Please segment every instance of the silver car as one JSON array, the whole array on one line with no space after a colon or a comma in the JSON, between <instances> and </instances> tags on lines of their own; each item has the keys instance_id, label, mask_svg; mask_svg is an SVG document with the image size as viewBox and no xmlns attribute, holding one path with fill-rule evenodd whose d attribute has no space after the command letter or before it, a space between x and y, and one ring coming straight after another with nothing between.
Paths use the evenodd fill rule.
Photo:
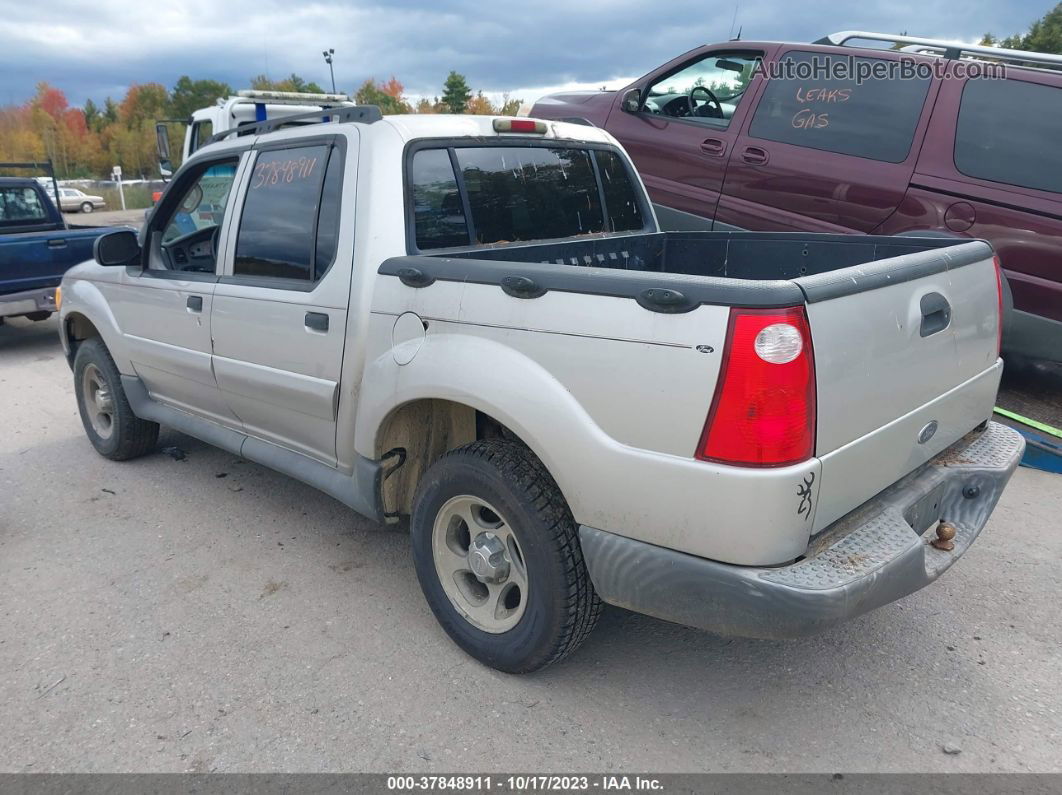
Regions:
<instances>
[{"instance_id":1,"label":"silver car","mask_svg":"<svg viewBox=\"0 0 1062 795\"><path fill-rule=\"evenodd\" d=\"M59 188L61 210L65 212L77 212L90 213L95 210L105 208L106 203L103 197L96 195L90 195L73 188Z\"/></svg>"}]
</instances>

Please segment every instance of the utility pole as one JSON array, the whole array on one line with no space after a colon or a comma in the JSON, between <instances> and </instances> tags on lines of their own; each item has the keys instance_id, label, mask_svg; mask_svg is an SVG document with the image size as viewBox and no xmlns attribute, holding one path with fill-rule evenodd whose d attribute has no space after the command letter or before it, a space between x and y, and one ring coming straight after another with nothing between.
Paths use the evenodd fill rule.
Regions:
<instances>
[{"instance_id":1,"label":"utility pole","mask_svg":"<svg viewBox=\"0 0 1062 795\"><path fill-rule=\"evenodd\" d=\"M336 94L336 88L334 75L333 62L334 48L330 48L322 52L324 59L329 66L331 79L332 93Z\"/></svg>"}]
</instances>

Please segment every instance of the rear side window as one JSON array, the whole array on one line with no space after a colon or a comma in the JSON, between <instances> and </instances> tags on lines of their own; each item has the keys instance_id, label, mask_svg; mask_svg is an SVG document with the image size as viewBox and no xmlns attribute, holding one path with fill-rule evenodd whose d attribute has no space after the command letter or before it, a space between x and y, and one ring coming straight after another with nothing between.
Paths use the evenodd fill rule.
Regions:
<instances>
[{"instance_id":1,"label":"rear side window","mask_svg":"<svg viewBox=\"0 0 1062 795\"><path fill-rule=\"evenodd\" d=\"M957 123L954 157L956 168L965 175L986 180L1045 191L1062 192L1062 92L1059 88L1011 79L970 79L964 88Z\"/></svg>"},{"instance_id":2,"label":"rear side window","mask_svg":"<svg viewBox=\"0 0 1062 795\"><path fill-rule=\"evenodd\" d=\"M891 163L903 162L910 152L914 135L931 82L930 75L903 78L874 76L874 69L883 70L890 64L882 59L837 57L821 53L796 52L787 54L777 65L779 73L769 79L749 129L750 137ZM871 75L858 81L855 74Z\"/></svg>"},{"instance_id":3,"label":"rear side window","mask_svg":"<svg viewBox=\"0 0 1062 795\"><path fill-rule=\"evenodd\" d=\"M638 193L625 164L613 151L562 147L532 146L493 146L416 150L410 168L413 208L414 236L418 250L458 246L493 244L568 237L594 233L630 231L644 229L645 219Z\"/></svg>"},{"instance_id":4,"label":"rear side window","mask_svg":"<svg viewBox=\"0 0 1062 795\"><path fill-rule=\"evenodd\" d=\"M278 278L311 282L330 265L335 255L335 238L338 228L338 193L341 165L329 167L329 157L340 160L340 153L325 145L265 151L259 154L250 179L238 230L234 268L235 276ZM322 204L323 191L329 206L326 211ZM325 186L325 173L330 175L330 184Z\"/></svg>"},{"instance_id":5,"label":"rear side window","mask_svg":"<svg viewBox=\"0 0 1062 795\"><path fill-rule=\"evenodd\" d=\"M31 187L5 187L0 189L0 224L29 224L47 221L47 214L36 190Z\"/></svg>"}]
</instances>

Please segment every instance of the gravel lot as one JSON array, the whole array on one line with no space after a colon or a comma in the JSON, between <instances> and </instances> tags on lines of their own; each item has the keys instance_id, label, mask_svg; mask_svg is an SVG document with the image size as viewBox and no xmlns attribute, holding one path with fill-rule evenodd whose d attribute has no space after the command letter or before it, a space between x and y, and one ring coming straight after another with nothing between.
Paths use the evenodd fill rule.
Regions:
<instances>
[{"instance_id":1,"label":"gravel lot","mask_svg":"<svg viewBox=\"0 0 1062 795\"><path fill-rule=\"evenodd\" d=\"M523 679L493 672L466 658L438 629L418 589L405 537L359 518L311 488L172 432L159 444L184 450L184 461L161 452L135 462L115 464L98 457L84 438L53 320L35 324L18 319L0 328L0 711L0 771L560 771L1062 771L1062 581L1062 477L1020 469L980 541L940 583L818 638L787 643L725 639L610 608L584 648L563 664Z\"/></svg>"}]
</instances>

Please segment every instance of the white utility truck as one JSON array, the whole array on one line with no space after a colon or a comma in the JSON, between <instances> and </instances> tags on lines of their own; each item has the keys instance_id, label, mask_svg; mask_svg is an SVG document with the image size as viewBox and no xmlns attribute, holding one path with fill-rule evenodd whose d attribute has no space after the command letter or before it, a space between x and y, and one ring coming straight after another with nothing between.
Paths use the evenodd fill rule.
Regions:
<instances>
[{"instance_id":1,"label":"white utility truck","mask_svg":"<svg viewBox=\"0 0 1062 795\"><path fill-rule=\"evenodd\" d=\"M236 95L218 99L215 105L195 110L188 119L160 121L156 123L160 170L163 176L170 176L171 172L168 123L181 123L186 125L182 153L182 163L216 135L267 121L294 116L305 117L291 124L303 124L329 120L326 113L319 119L305 119L306 114L351 106L355 104L347 94L339 94L271 91L263 90L240 90Z\"/></svg>"}]
</instances>

